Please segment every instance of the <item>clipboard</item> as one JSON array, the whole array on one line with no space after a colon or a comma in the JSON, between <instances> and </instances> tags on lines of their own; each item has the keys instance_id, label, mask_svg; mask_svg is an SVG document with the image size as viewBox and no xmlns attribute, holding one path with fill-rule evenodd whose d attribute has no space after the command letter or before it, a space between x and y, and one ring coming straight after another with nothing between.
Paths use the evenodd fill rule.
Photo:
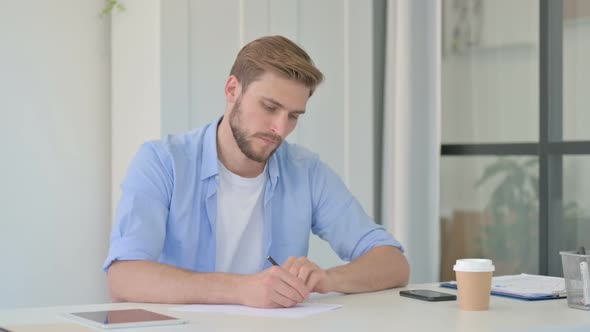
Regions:
<instances>
[{"instance_id":1,"label":"clipboard","mask_svg":"<svg viewBox=\"0 0 590 332\"><path fill-rule=\"evenodd\" d=\"M549 300L556 299L561 299L566 297L565 282L563 278L556 277L524 274L512 275L493 277L492 282L491 295L529 301ZM457 289L457 285L455 281L450 282L442 282L439 287Z\"/></svg>"}]
</instances>

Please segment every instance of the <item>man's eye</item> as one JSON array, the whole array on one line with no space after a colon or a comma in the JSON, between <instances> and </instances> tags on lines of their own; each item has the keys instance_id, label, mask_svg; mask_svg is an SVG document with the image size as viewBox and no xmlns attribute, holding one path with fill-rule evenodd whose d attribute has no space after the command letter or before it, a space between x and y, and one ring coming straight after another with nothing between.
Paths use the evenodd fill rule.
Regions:
<instances>
[{"instance_id":1,"label":"man's eye","mask_svg":"<svg viewBox=\"0 0 590 332\"><path fill-rule=\"evenodd\" d=\"M272 112L276 111L276 108L271 106L264 105L264 107L267 111Z\"/></svg>"},{"instance_id":2,"label":"man's eye","mask_svg":"<svg viewBox=\"0 0 590 332\"><path fill-rule=\"evenodd\" d=\"M289 114L289 118L296 120L298 119L299 115L300 114Z\"/></svg>"}]
</instances>

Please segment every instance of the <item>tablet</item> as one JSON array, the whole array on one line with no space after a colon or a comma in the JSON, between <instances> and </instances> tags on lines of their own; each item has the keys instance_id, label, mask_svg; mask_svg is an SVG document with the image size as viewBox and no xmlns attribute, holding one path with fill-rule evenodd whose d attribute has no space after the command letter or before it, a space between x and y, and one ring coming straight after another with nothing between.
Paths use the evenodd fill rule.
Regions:
<instances>
[{"instance_id":1,"label":"tablet","mask_svg":"<svg viewBox=\"0 0 590 332\"><path fill-rule=\"evenodd\" d=\"M139 327L165 325L183 324L188 322L188 321L165 315L141 309L127 309L125 310L111 310L105 311L83 312L70 313L66 314L67 317L88 325L105 329L120 328Z\"/></svg>"}]
</instances>

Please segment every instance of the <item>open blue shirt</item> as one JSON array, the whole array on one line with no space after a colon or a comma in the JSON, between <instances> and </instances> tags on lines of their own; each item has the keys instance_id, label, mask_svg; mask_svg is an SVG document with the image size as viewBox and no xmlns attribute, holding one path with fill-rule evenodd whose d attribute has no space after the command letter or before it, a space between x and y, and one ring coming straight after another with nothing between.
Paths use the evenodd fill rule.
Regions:
<instances>
[{"instance_id":1,"label":"open blue shirt","mask_svg":"<svg viewBox=\"0 0 590 332\"><path fill-rule=\"evenodd\" d=\"M218 121L187 133L169 136L164 139L143 144L131 164L122 186L122 196L116 212L116 222L111 233L109 254L102 268L106 271L114 260L146 260L159 262L198 272L214 272L216 257L216 233L217 189L219 185L219 175L216 139ZM266 169L267 181L264 191L264 224L263 245L266 255L272 255L281 265L289 256L307 256L308 252L310 231L328 242L342 260L350 261L360 256L375 246L388 245L402 249L400 243L383 228L372 221L336 174L318 159L317 155L301 147L284 141L268 161ZM260 270L269 267L270 262L260 262Z\"/></svg>"}]
</instances>

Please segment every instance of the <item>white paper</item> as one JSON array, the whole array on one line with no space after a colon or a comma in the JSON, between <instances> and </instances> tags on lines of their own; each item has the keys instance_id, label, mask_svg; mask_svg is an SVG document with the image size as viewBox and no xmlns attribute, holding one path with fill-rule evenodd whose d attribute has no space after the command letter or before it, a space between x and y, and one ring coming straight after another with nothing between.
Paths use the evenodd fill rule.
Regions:
<instances>
[{"instance_id":1,"label":"white paper","mask_svg":"<svg viewBox=\"0 0 590 332\"><path fill-rule=\"evenodd\" d=\"M500 292L510 294L515 294L525 296L557 295L565 292L565 282L563 278L546 276L523 274L518 275L513 275L494 277L492 280L492 291Z\"/></svg>"},{"instance_id":2,"label":"white paper","mask_svg":"<svg viewBox=\"0 0 590 332\"><path fill-rule=\"evenodd\" d=\"M267 317L300 318L336 309L343 306L338 304L314 303L303 303L290 308L277 308L269 309L255 308L239 305L205 305L199 304L176 307L169 309L175 311L205 313L209 313L228 314Z\"/></svg>"},{"instance_id":3,"label":"white paper","mask_svg":"<svg viewBox=\"0 0 590 332\"><path fill-rule=\"evenodd\" d=\"M511 275L492 277L491 294L497 295L518 296L527 298L560 297L566 296L565 283L564 278L547 276L525 274ZM457 286L456 281L444 283L445 284Z\"/></svg>"}]
</instances>

